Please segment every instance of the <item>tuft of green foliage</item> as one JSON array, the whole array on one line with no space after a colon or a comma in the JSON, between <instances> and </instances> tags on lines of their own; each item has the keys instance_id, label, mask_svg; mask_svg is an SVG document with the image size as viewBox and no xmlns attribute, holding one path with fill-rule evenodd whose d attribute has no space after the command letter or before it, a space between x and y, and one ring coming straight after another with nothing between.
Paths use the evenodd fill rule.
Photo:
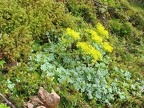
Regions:
<instances>
[{"instance_id":1,"label":"tuft of green foliage","mask_svg":"<svg viewBox=\"0 0 144 108\"><path fill-rule=\"evenodd\" d=\"M33 35L34 39L43 40L47 38L51 38L50 39L53 37L47 37L46 33L49 32L51 32L51 30L55 30L59 33L62 29L68 27L72 28L77 26L77 23L79 23L79 25L81 25L80 23L83 23L83 21L80 21L81 19L75 17L70 14L71 13L66 12L66 9L64 4L60 2L56 2L52 0L41 0L34 2L36 1L26 0L17 0L18 4L27 12L28 21L28 25ZM58 38L57 36L56 38Z\"/></svg>"},{"instance_id":2,"label":"tuft of green foliage","mask_svg":"<svg viewBox=\"0 0 144 108\"><path fill-rule=\"evenodd\" d=\"M2 103L0 103L0 108L11 108Z\"/></svg>"},{"instance_id":3,"label":"tuft of green foliage","mask_svg":"<svg viewBox=\"0 0 144 108\"><path fill-rule=\"evenodd\" d=\"M12 62L19 61L23 59L24 60L26 60L28 57L31 51L32 40L32 36L31 33L26 25L27 23L27 16L25 10L18 5L17 2L14 2L0 1L0 36L0 53L2 57L0 58L3 60L8 64Z\"/></svg>"},{"instance_id":4,"label":"tuft of green foliage","mask_svg":"<svg viewBox=\"0 0 144 108\"><path fill-rule=\"evenodd\" d=\"M95 12L96 14L96 8L94 6L94 1L92 0L86 1L88 0L76 0L78 1L72 0L67 0L66 2L66 6L68 10L68 11L72 13L72 15L79 17L82 17L84 21L86 21L88 23L93 25L94 26L97 22L97 18Z\"/></svg>"}]
</instances>

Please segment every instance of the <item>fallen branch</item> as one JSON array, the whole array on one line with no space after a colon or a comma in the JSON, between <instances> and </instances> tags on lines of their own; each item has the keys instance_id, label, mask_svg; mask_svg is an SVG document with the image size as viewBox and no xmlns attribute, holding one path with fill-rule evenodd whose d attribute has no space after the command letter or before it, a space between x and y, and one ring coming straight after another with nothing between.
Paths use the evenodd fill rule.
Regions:
<instances>
[{"instance_id":1,"label":"fallen branch","mask_svg":"<svg viewBox=\"0 0 144 108\"><path fill-rule=\"evenodd\" d=\"M2 98L6 103L6 104L12 108L17 108L8 100L0 93L0 97L2 97Z\"/></svg>"}]
</instances>

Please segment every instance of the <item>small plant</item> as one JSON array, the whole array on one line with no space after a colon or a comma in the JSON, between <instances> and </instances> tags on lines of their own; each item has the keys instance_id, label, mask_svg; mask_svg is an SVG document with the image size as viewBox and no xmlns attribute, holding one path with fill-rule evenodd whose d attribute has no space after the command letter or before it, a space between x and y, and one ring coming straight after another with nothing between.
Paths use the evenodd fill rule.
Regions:
<instances>
[{"instance_id":1,"label":"small plant","mask_svg":"<svg viewBox=\"0 0 144 108\"><path fill-rule=\"evenodd\" d=\"M103 25L99 23L98 23L95 30L91 29L84 29L83 32L85 33L81 34L81 32L77 32L69 28L67 28L65 33L64 34L64 35L61 40L62 40L62 43L61 43L66 49L70 48L70 50L80 51L81 55L83 55L83 59L85 59L85 61L89 61L91 60L94 65L97 61L101 61L103 57L106 53L106 52L110 52L109 53L113 51L113 47L107 42L106 42L109 37L108 31L106 30L105 29Z\"/></svg>"},{"instance_id":2,"label":"small plant","mask_svg":"<svg viewBox=\"0 0 144 108\"><path fill-rule=\"evenodd\" d=\"M7 104L0 103L0 108L11 108L5 105Z\"/></svg>"}]
</instances>

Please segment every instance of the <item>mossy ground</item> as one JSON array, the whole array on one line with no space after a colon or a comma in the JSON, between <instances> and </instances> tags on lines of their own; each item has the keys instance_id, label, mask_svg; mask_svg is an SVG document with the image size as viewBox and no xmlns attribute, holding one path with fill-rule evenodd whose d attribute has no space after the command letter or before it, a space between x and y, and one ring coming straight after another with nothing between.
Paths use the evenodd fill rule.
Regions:
<instances>
[{"instance_id":1,"label":"mossy ground","mask_svg":"<svg viewBox=\"0 0 144 108\"><path fill-rule=\"evenodd\" d=\"M104 79L106 78L109 85L117 78L118 82L116 87L118 87L125 93L131 94L129 98L125 100L121 100L121 95L113 91L115 100L110 100L113 107L142 108L144 107L144 97L142 93L141 97L137 94L142 92L137 92L139 85L143 84L144 72L144 6L142 1L134 0L116 0L118 1L110 0L105 1L103 0L99 0L99 2L94 2L94 0L69 0L65 1L45 0L13 0L9 1L0 1L0 84L1 82L0 90L7 98L19 108L24 107L24 102L28 101L30 97L36 94L40 86L45 87L49 92L53 87L58 92L61 98L60 108L97 108L112 107L97 98L89 99L89 91L85 90L87 92L78 91L76 88L77 85L70 86L68 82L70 79L65 80L61 77L68 77L75 76L76 79L85 78L86 84L93 84L93 80L91 79L97 76L92 77L94 74L93 70L103 69L103 72L101 73ZM59 42L65 33L66 28L70 28L80 33L81 41L87 41L92 42L84 31L86 28L94 30L98 22L104 25L109 32L109 39L106 40L113 46L114 51L110 54L106 53L104 57L104 61L98 61L98 65L92 66L89 61L91 58L82 56L76 47L76 42L74 42L67 47L62 46ZM42 65L46 64L50 63L48 70L56 72L55 78L49 77L43 72ZM122 73L126 71L130 71L132 77L127 81ZM76 71L70 69L76 69L77 65L80 72L82 70L87 70L90 74L75 73ZM111 78L105 76L102 73L106 73L109 72ZM120 68L119 73L116 73L115 67ZM74 71L74 75L69 76L66 72L70 73ZM126 82L126 88L122 87L123 82ZM90 91L97 90L90 87ZM61 72L65 72L60 75L56 73ZM133 88L134 80L136 83ZM107 86L104 82L103 87ZM52 70L57 68L57 71ZM4 102L1 99L0 102Z\"/></svg>"}]
</instances>

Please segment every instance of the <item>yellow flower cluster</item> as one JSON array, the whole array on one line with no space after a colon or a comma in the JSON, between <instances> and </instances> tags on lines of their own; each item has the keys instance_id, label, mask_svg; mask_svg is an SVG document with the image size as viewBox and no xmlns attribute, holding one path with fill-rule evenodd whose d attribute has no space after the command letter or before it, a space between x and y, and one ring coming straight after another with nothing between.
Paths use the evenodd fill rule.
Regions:
<instances>
[{"instance_id":1,"label":"yellow flower cluster","mask_svg":"<svg viewBox=\"0 0 144 108\"><path fill-rule=\"evenodd\" d=\"M113 47L109 45L109 43L108 42L104 42L103 45L104 50L108 52L112 52L113 51Z\"/></svg>"},{"instance_id":2,"label":"yellow flower cluster","mask_svg":"<svg viewBox=\"0 0 144 108\"><path fill-rule=\"evenodd\" d=\"M108 40L109 36L108 32L109 31L105 30L104 26L100 23L99 22L96 26L97 33L98 33L103 36L107 38Z\"/></svg>"},{"instance_id":3,"label":"yellow flower cluster","mask_svg":"<svg viewBox=\"0 0 144 108\"><path fill-rule=\"evenodd\" d=\"M75 40L79 40L80 38L79 33L75 31L70 28L67 28L66 30L66 34L71 37L71 38Z\"/></svg>"},{"instance_id":4,"label":"yellow flower cluster","mask_svg":"<svg viewBox=\"0 0 144 108\"><path fill-rule=\"evenodd\" d=\"M86 31L91 34L91 39L94 40L96 43L101 44L103 46L103 48L106 52L112 52L113 51L113 47L109 45L109 43L108 42L103 42L103 37L101 37L97 34L97 32L95 32L94 30L88 29ZM103 36L106 36L106 38L108 38L108 32L106 30L104 30L104 27L99 22L97 26L97 30L99 30L99 32L100 32L100 29L102 33L101 34L103 34ZM103 32L102 31L103 31ZM100 33L99 33L100 34Z\"/></svg>"},{"instance_id":5,"label":"yellow flower cluster","mask_svg":"<svg viewBox=\"0 0 144 108\"><path fill-rule=\"evenodd\" d=\"M97 32L96 32L93 30L87 30L87 32L91 34L91 39L97 43L100 44L102 43L103 39L102 37L98 36Z\"/></svg>"},{"instance_id":6,"label":"yellow flower cluster","mask_svg":"<svg viewBox=\"0 0 144 108\"><path fill-rule=\"evenodd\" d=\"M107 40L104 38L108 38L108 31L105 30L104 26L99 23L98 23L96 27L97 27L96 30L97 31L95 31L91 29L86 29L85 31L92 37L86 40L84 41L86 42L81 42L79 41L83 39L80 38L80 36L79 32L77 32L69 28L66 29L65 34L62 38L62 42L64 46L65 44L67 47L73 43L75 42L77 47L82 51L83 56L87 56L87 55L91 57L92 61L93 64L97 62L95 61L102 60L102 56L103 56L101 52L91 45L92 43L96 43L100 46L98 46L99 48L103 47L103 50L107 52L111 52L113 51L113 47L111 45L110 46L108 42L104 42L104 40ZM92 40L89 40L90 39Z\"/></svg>"},{"instance_id":7,"label":"yellow flower cluster","mask_svg":"<svg viewBox=\"0 0 144 108\"><path fill-rule=\"evenodd\" d=\"M85 42L77 42L77 47L80 48L81 48L81 49L85 55L90 55L93 59L92 63L93 62L94 63L98 60L102 60L102 56L101 52L100 52L94 48L94 47L89 44Z\"/></svg>"}]
</instances>

